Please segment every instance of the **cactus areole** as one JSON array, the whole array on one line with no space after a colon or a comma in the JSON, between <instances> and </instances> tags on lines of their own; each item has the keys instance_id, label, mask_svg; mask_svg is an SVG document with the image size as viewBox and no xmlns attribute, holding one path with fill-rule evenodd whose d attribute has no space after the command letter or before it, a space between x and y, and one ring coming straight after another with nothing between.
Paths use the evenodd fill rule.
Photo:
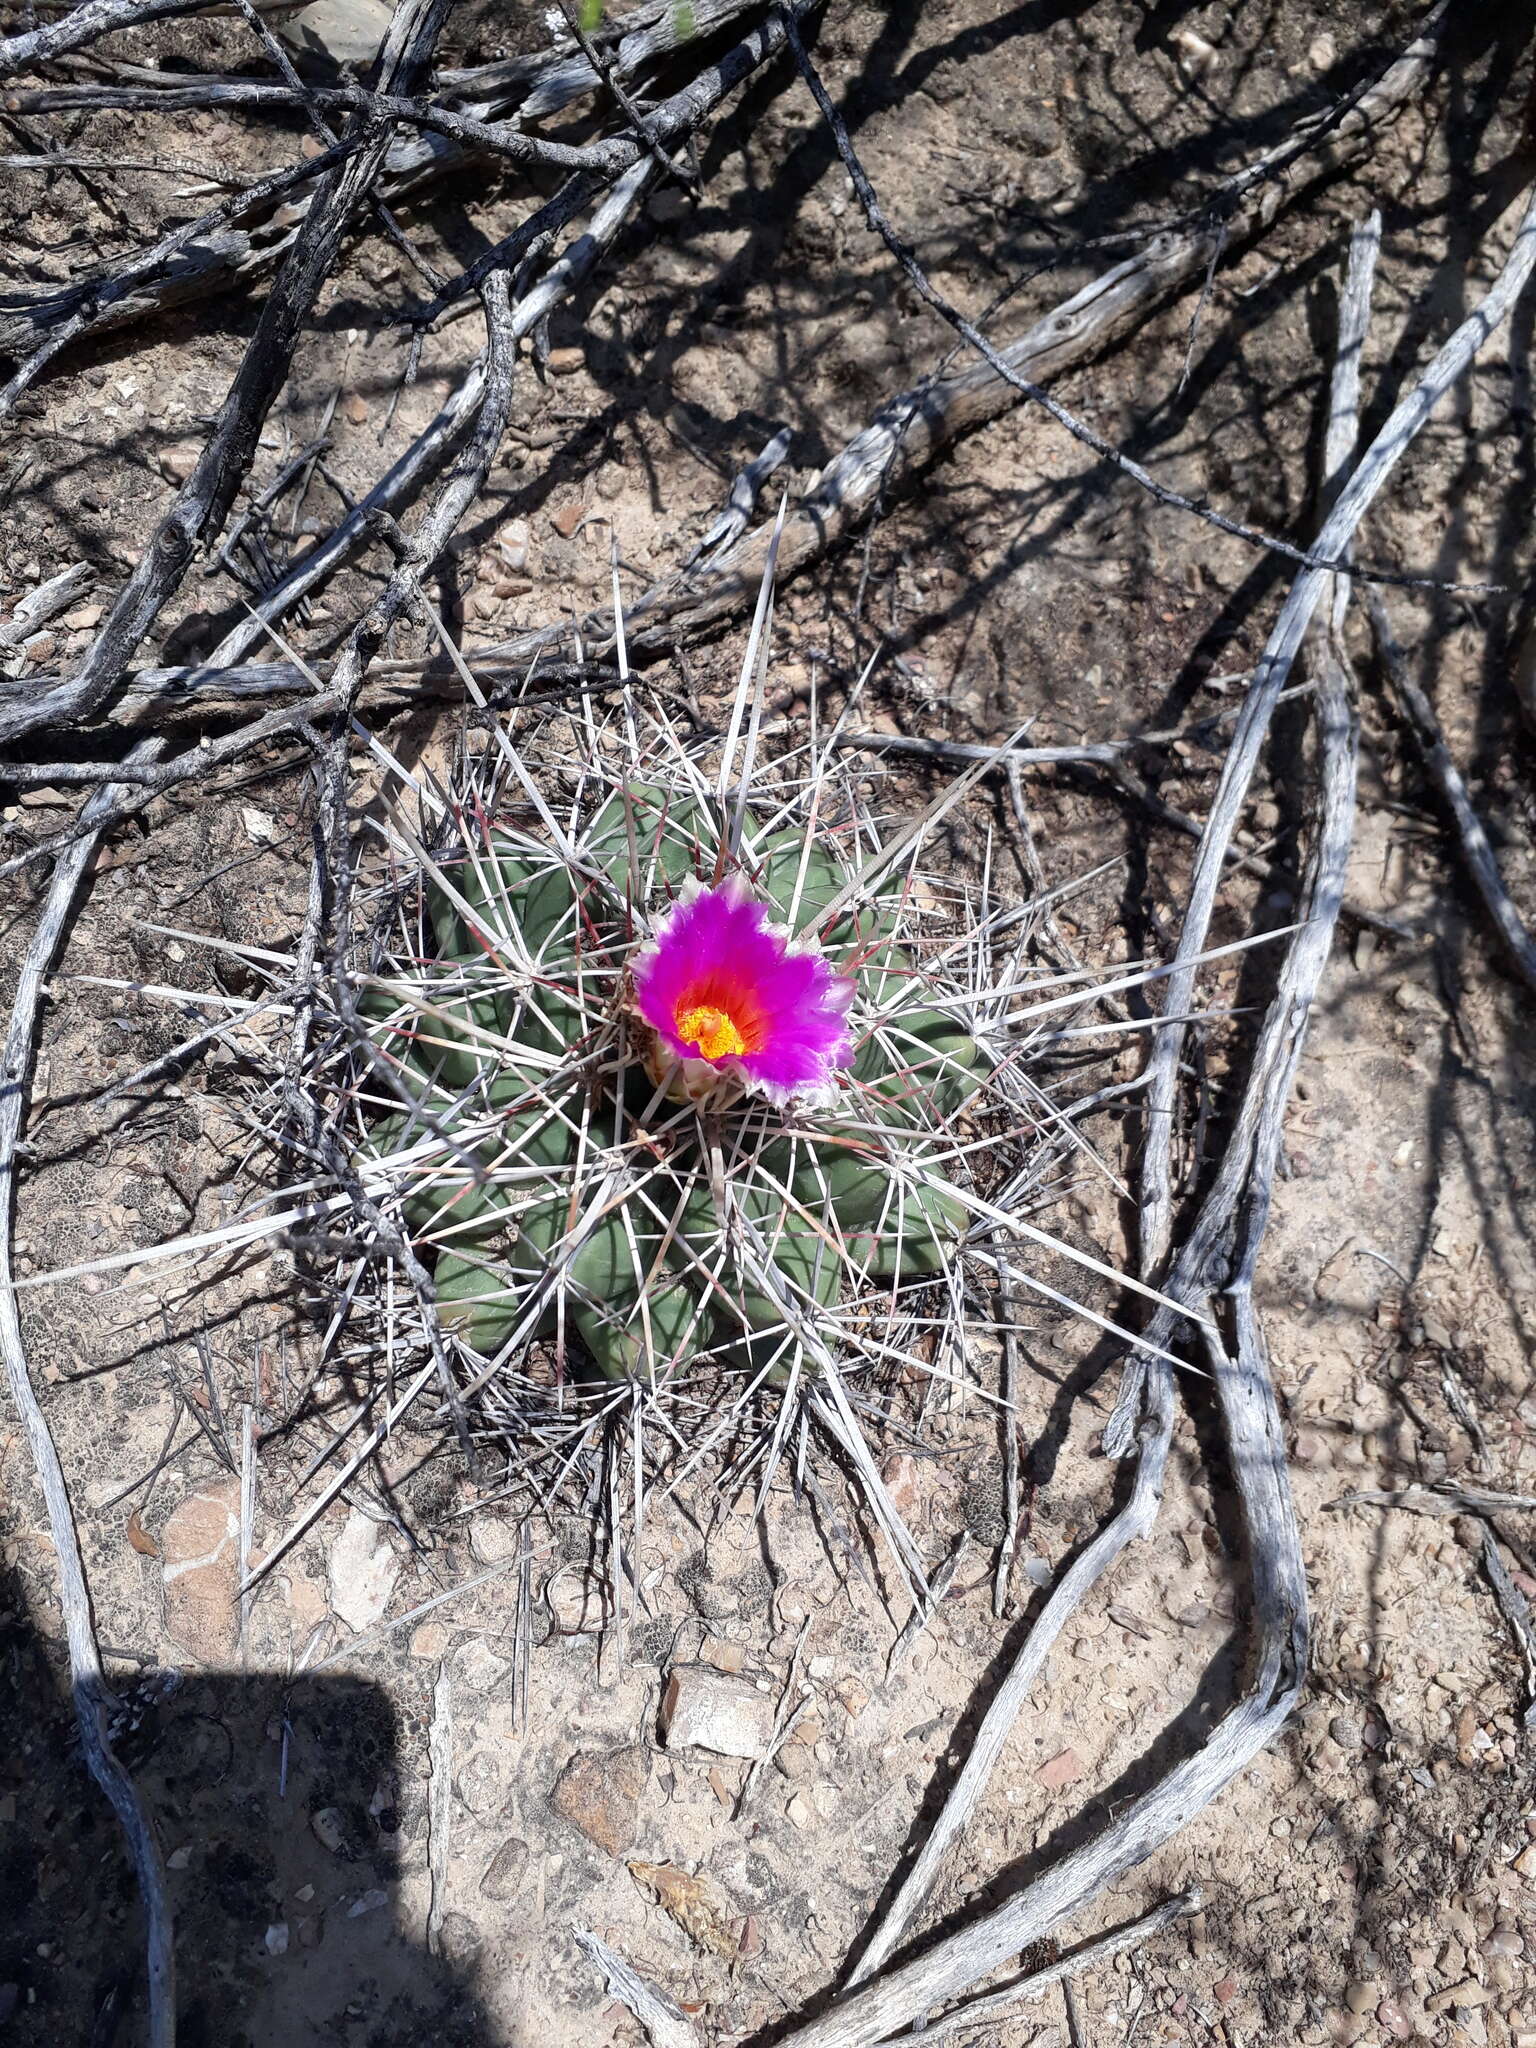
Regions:
<instances>
[{"instance_id":1,"label":"cactus areole","mask_svg":"<svg viewBox=\"0 0 1536 2048\"><path fill-rule=\"evenodd\" d=\"M469 1350L516 1374L656 1382L699 1364L779 1384L845 1354L845 1333L905 1288L952 1273L968 1219L965 1163L990 1072L967 1023L964 990L925 969L909 882L864 887L837 834L745 818L735 838L699 787L629 781L572 821L563 846L480 813L424 863L389 942L375 944L358 1007L367 1023L373 1109L362 1155L433 1279L440 1323Z\"/></svg>"}]
</instances>

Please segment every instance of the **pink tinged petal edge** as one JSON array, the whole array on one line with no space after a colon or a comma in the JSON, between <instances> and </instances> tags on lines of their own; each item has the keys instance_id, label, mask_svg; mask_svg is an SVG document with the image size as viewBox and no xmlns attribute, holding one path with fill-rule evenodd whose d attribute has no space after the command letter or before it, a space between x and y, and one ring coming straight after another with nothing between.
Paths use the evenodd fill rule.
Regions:
<instances>
[{"instance_id":1,"label":"pink tinged petal edge","mask_svg":"<svg viewBox=\"0 0 1536 2048\"><path fill-rule=\"evenodd\" d=\"M845 1018L856 989L852 979L834 973L818 951L794 947L768 924L766 910L739 876L732 876L722 888L710 890L693 881L659 922L652 940L634 956L637 1007L671 1050L689 1063L734 1072L780 1101L813 1090L826 1091L835 1070L851 1063L854 1051ZM722 977L738 984L753 1003L774 1021L770 1041L753 1053L705 1063L676 1035L675 1018L679 999L697 980Z\"/></svg>"}]
</instances>

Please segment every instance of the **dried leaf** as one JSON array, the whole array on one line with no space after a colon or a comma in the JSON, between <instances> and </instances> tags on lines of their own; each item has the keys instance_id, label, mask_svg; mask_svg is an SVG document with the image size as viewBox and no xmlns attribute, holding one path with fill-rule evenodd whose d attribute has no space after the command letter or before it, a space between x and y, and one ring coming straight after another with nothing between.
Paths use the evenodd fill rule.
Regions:
<instances>
[{"instance_id":1,"label":"dried leaf","mask_svg":"<svg viewBox=\"0 0 1536 2048\"><path fill-rule=\"evenodd\" d=\"M734 1960L739 1946L735 1923L722 1891L707 1878L692 1876L672 1865L630 1861L627 1866L642 1892L671 1916L697 1948L728 1962Z\"/></svg>"}]
</instances>

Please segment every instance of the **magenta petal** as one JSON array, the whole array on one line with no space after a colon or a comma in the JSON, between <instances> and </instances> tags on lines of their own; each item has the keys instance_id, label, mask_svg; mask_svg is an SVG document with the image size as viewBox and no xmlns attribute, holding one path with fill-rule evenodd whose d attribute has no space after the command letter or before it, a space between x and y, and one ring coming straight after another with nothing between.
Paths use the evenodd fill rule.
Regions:
<instances>
[{"instance_id":1,"label":"magenta petal","mask_svg":"<svg viewBox=\"0 0 1536 2048\"><path fill-rule=\"evenodd\" d=\"M729 1071L778 1099L824 1089L853 1056L845 1014L853 993L853 983L835 974L817 950L793 946L786 935L770 927L766 909L735 876L719 889L694 890L666 912L651 942L636 955L633 971L638 1009L674 1056Z\"/></svg>"}]
</instances>

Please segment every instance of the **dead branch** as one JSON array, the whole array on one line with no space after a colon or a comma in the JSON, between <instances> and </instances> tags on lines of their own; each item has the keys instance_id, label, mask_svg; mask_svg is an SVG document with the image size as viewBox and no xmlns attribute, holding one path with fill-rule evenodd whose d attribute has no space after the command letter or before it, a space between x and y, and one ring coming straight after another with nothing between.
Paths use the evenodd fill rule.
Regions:
<instances>
[{"instance_id":1,"label":"dead branch","mask_svg":"<svg viewBox=\"0 0 1536 2048\"><path fill-rule=\"evenodd\" d=\"M1427 696L1412 677L1405 654L1395 637L1387 610L1378 593L1368 594L1367 610L1384 674L1405 718L1426 770L1453 819L1462 860L1517 973L1529 989L1536 993L1536 946L1503 881L1490 842Z\"/></svg>"},{"instance_id":2,"label":"dead branch","mask_svg":"<svg viewBox=\"0 0 1536 2048\"><path fill-rule=\"evenodd\" d=\"M1124 1549L1154 1526L1160 1501L1162 1472L1173 1420L1172 1385L1159 1359L1150 1370L1160 1372L1167 1397L1156 1414L1149 1412L1143 1424L1143 1445L1129 1500L1062 1574L989 1705L959 1775L900 1888L849 1978L855 1986L875 1976L906 1936L938 1876L948 1850L968 1820L991 1775L1024 1704L1066 1622ZM886 2033L829 2034L824 2042L813 2032L791 2037L799 2048L851 2048L854 2041L881 2041ZM914 2004L907 2020L963 1990L997 1964L992 1961ZM1054 1915L1013 1947L1022 1948L1062 1914ZM1005 1945L995 1960L1000 1961L1010 1952ZM889 2023L887 2033L905 2021Z\"/></svg>"},{"instance_id":3,"label":"dead branch","mask_svg":"<svg viewBox=\"0 0 1536 2048\"><path fill-rule=\"evenodd\" d=\"M1231 1339L1204 1321L1205 1351L1220 1403L1231 1473L1244 1514L1251 1574L1254 1648L1251 1684L1202 1746L1095 1836L1006 1903L921 1956L841 2000L827 2016L788 2037L793 2048L868 2048L950 1998L1083 1905L1201 1810L1277 1733L1298 1697L1305 1670L1307 1586L1286 1472L1283 1437L1252 1294L1287 1101L1315 992L1329 954L1352 833L1356 728L1331 693L1319 693L1323 788L1317 841L1304 879L1302 912L1261 1031L1223 1164L1165 1283L1164 1293L1201 1313L1220 1289L1231 1317ZM872 1976L904 1937L934 1880L944 1852L970 1814L1043 1661L1068 1617L1129 1541L1155 1523L1172 1426L1172 1377L1160 1352L1171 1331L1172 1312L1160 1309L1147 1329L1150 1349L1123 1391L1104 1445L1115 1456L1136 1445L1136 1466L1129 1501L1064 1573L990 1706L960 1776L855 1975L855 1984ZM1333 414L1347 423L1351 369L1340 369ZM1160 1192L1144 1168L1143 1217ZM1163 1249L1143 1246L1147 1272L1163 1264ZM1358 346L1346 330L1340 359L1358 359ZM1358 283L1346 301L1362 307L1365 289ZM1357 243L1351 268L1367 261Z\"/></svg>"},{"instance_id":4,"label":"dead branch","mask_svg":"<svg viewBox=\"0 0 1536 2048\"><path fill-rule=\"evenodd\" d=\"M902 2036L903 2048L908 2044L925 2044L949 2039L956 2034L1018 2017L1017 2007L1037 1999L1055 1984L1062 1984L1139 1945L1172 1924L1199 1911L1203 1903L1199 1890L1193 1889L1170 1898L1146 1914L986 1996L977 1998L932 2022Z\"/></svg>"},{"instance_id":5,"label":"dead branch","mask_svg":"<svg viewBox=\"0 0 1536 2048\"><path fill-rule=\"evenodd\" d=\"M253 662L211 672L200 667L141 670L106 717L112 727L134 731L149 727L162 732L185 720L201 725L249 713L255 706L306 695L331 677L335 659L328 657L311 664L293 661ZM476 664L490 708L503 709L514 694L527 700L604 693L619 683L618 670L602 662L543 659L532 672L526 665ZM360 691L358 707L387 715L430 703L463 703L463 684L451 666L439 656L375 661ZM153 781L160 770L134 770L122 761L0 763L0 781L20 787L91 785L104 780ZM674 694L648 678L647 687L663 697ZM15 693L0 684L0 704Z\"/></svg>"},{"instance_id":6,"label":"dead branch","mask_svg":"<svg viewBox=\"0 0 1536 2048\"><path fill-rule=\"evenodd\" d=\"M4 1087L0 1094L0 1341L10 1393L42 1489L59 1580L74 1709L87 1768L113 1808L125 1837L145 1910L151 2048L175 2048L175 1998L173 1930L158 1842L134 1783L115 1753L108 1730L114 1699L100 1661L83 1562L66 1480L50 1430L31 1383L16 1303L11 1249L16 1217L17 1171L46 977L61 948L81 881L116 793L109 784L86 803L74 844L58 860L18 980L4 1052ZM136 763L154 753L159 742L145 740L136 751Z\"/></svg>"},{"instance_id":7,"label":"dead branch","mask_svg":"<svg viewBox=\"0 0 1536 2048\"><path fill-rule=\"evenodd\" d=\"M1085 361L1128 333L1204 271L1217 218L1234 241L1258 235L1319 179L1335 175L1367 153L1384 126L1420 91L1432 73L1448 17L1443 5L1434 10L1413 42L1333 127L1309 119L1282 146L1290 163L1309 149L1313 178L1293 181L1271 176L1276 152L1270 152L1217 189L1195 224L1168 229L1046 313L998 354L1010 377L985 364L952 374L931 376L888 402L828 466L784 522L776 571L781 581L819 559L857 523L881 494L906 489L949 442L997 417L1018 399L1017 378L1038 385ZM629 648L652 650L685 643L756 601L773 526L761 521L704 571L667 578L653 585L625 611ZM567 627L519 634L493 650L508 659L527 659ZM604 613L580 621L588 644L605 645L612 628Z\"/></svg>"},{"instance_id":8,"label":"dead branch","mask_svg":"<svg viewBox=\"0 0 1536 2048\"><path fill-rule=\"evenodd\" d=\"M80 84L9 94L6 109L22 115L68 112L172 112L215 108L235 110L302 108L364 116L439 135L468 150L522 164L615 173L634 160L634 149L625 138L580 145L529 135L508 121L491 122L422 98L372 90L360 85L295 85L262 79L177 80L161 87Z\"/></svg>"},{"instance_id":9,"label":"dead branch","mask_svg":"<svg viewBox=\"0 0 1536 2048\"><path fill-rule=\"evenodd\" d=\"M450 1841L453 1810L453 1776L454 1736L452 1682L446 1666L440 1664L434 1687L432 1718L428 1733L430 1776L428 1801L430 1894L426 1931L428 1953L439 1955L441 1929L447 1906Z\"/></svg>"},{"instance_id":10,"label":"dead branch","mask_svg":"<svg viewBox=\"0 0 1536 2048\"><path fill-rule=\"evenodd\" d=\"M1246 798L1277 698L1328 583L1328 571L1309 567L1297 578L1266 645L1239 718L1197 861L1173 975L1164 998L1167 1010L1182 1017L1191 1007L1197 953L1203 948L1225 864L1225 852ZM1453 333L1418 380L1397 405L1342 490L1318 537L1317 554L1332 560L1345 549L1368 508L1434 410L1507 315L1536 265L1536 196L1528 202L1509 255L1482 302ZM1176 1021L1157 1033L1149 1056L1144 1260L1150 1268L1161 1264L1167 1252L1172 1216L1172 1129L1178 1065L1187 1027Z\"/></svg>"},{"instance_id":11,"label":"dead branch","mask_svg":"<svg viewBox=\"0 0 1536 2048\"><path fill-rule=\"evenodd\" d=\"M151 21L201 11L207 0L85 0L55 22L0 40L0 80L79 48L117 31Z\"/></svg>"},{"instance_id":12,"label":"dead branch","mask_svg":"<svg viewBox=\"0 0 1536 2048\"><path fill-rule=\"evenodd\" d=\"M609 74L631 87L645 72L685 43L704 40L757 4L759 0L695 0L687 9L679 9L673 0L644 0L626 13L605 18L592 33L592 40L609 59ZM584 54L557 45L535 58L513 58L440 74L438 83L449 94L489 93L527 87L520 109L523 121L544 121L598 88L605 80Z\"/></svg>"},{"instance_id":13,"label":"dead branch","mask_svg":"<svg viewBox=\"0 0 1536 2048\"><path fill-rule=\"evenodd\" d=\"M574 1940L602 1976L609 1994L626 2006L644 2027L654 2048L700 2048L700 2037L681 2008L672 1999L647 1982L620 1955L598 1937L585 1929L574 1929Z\"/></svg>"},{"instance_id":14,"label":"dead branch","mask_svg":"<svg viewBox=\"0 0 1536 2048\"><path fill-rule=\"evenodd\" d=\"M210 184L248 189L256 180L251 174L204 162L181 159L139 157L60 150L31 155L11 154L0 156L0 169L37 171L51 173L61 170L135 170L153 175L200 179Z\"/></svg>"},{"instance_id":15,"label":"dead branch","mask_svg":"<svg viewBox=\"0 0 1536 2048\"><path fill-rule=\"evenodd\" d=\"M1482 1561L1497 1603L1509 1629L1523 1668L1526 1698L1521 1717L1523 1727L1536 1726L1536 1622L1525 1594L1515 1583L1504 1561L1494 1527L1485 1521L1482 1533Z\"/></svg>"},{"instance_id":16,"label":"dead branch","mask_svg":"<svg viewBox=\"0 0 1536 2048\"><path fill-rule=\"evenodd\" d=\"M95 573L88 563L80 562L66 567L29 591L19 600L10 619L0 624L0 651L19 647L29 636L45 627L51 619L68 610L88 592L95 580Z\"/></svg>"},{"instance_id":17,"label":"dead branch","mask_svg":"<svg viewBox=\"0 0 1536 2048\"><path fill-rule=\"evenodd\" d=\"M161 520L73 679L45 700L0 711L0 744L10 743L42 726L88 716L118 689L133 654L189 570L196 547L220 532L253 460L267 412L287 380L302 326L336 261L347 220L378 175L389 145L386 131L325 177L259 320L205 448L170 512ZM408 80L427 63L450 0L401 0L379 59L382 81Z\"/></svg>"},{"instance_id":18,"label":"dead branch","mask_svg":"<svg viewBox=\"0 0 1536 2048\"><path fill-rule=\"evenodd\" d=\"M1393 1491L1355 1491L1326 1504L1330 1510L1358 1506L1372 1506L1446 1517L1536 1511L1536 1496L1501 1492L1483 1488L1443 1482L1431 1486L1416 1485Z\"/></svg>"},{"instance_id":19,"label":"dead branch","mask_svg":"<svg viewBox=\"0 0 1536 2048\"><path fill-rule=\"evenodd\" d=\"M269 225L274 206L294 193L294 206L313 204L297 190L362 145L345 137L333 151L289 167L228 199L104 274L0 313L0 354L36 356L27 383L66 346L83 337L262 276L288 255L302 231L303 221L273 233ZM519 127L492 118L528 84L523 75L498 97L457 110L406 97L398 114L388 112L391 81L381 76L377 91L337 87L339 108L356 107L368 138L380 119L420 125L424 132L391 139L374 197L392 206L487 155L568 164L601 181L616 176L648 151L628 135L581 147L530 143ZM770 17L645 117L647 146L682 140L739 84L784 44L782 26ZM272 83L231 80L172 86L50 88L48 92L11 96L17 111L77 108L82 93L93 93L92 106L124 105L101 97L107 93L150 94L158 107L168 93L191 93L197 106L241 104L251 92L274 103L294 104L293 88ZM677 47L684 10L649 0L636 14L653 18L619 44L618 77L632 82L657 56ZM548 52L535 68L534 86L518 112L522 122L554 111L587 90L567 58ZM719 26L759 0L708 0L691 10L699 25ZM452 298L474 291L484 272L466 272L454 285ZM568 195L566 218L591 196L590 185ZM809 13L821 0L798 0Z\"/></svg>"}]
</instances>

